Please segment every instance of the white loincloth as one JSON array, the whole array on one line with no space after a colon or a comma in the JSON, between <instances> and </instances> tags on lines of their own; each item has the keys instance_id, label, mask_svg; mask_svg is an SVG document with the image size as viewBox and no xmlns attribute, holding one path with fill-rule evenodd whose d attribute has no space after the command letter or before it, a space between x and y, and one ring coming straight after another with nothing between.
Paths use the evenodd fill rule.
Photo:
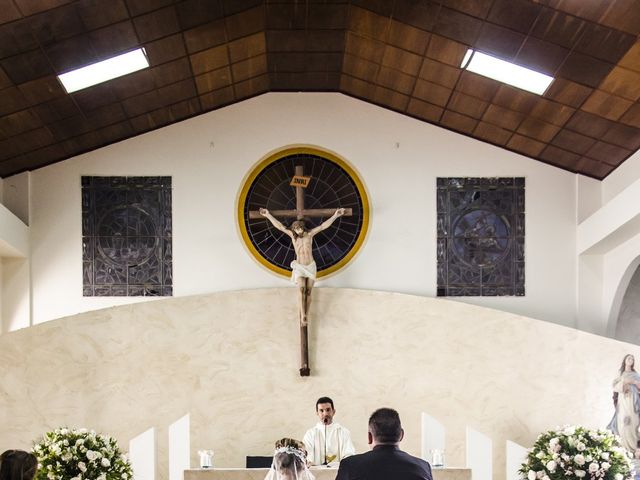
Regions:
<instances>
[{"instance_id":1,"label":"white loincloth","mask_svg":"<svg viewBox=\"0 0 640 480\"><path fill-rule=\"evenodd\" d=\"M314 260L311 264L305 265L301 264L295 260L290 263L292 270L292 274L291 279L292 283L297 284L297 280L300 278L309 278L315 281L317 272L317 268Z\"/></svg>"}]
</instances>

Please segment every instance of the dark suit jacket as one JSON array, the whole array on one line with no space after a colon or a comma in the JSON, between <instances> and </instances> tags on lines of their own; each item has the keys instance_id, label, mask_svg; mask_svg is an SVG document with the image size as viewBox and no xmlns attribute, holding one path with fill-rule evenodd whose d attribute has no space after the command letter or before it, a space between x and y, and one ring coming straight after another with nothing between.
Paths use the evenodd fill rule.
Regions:
<instances>
[{"instance_id":1,"label":"dark suit jacket","mask_svg":"<svg viewBox=\"0 0 640 480\"><path fill-rule=\"evenodd\" d=\"M380 445L375 447L369 452L348 457L341 460L336 480L433 480L430 465L425 461L400 450L398 446L392 445Z\"/></svg>"}]
</instances>

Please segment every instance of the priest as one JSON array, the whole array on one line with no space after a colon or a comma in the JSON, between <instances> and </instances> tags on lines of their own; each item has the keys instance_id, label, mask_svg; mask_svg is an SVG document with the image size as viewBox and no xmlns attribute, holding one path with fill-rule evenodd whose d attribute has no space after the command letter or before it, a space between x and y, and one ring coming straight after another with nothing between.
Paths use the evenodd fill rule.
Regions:
<instances>
[{"instance_id":1,"label":"priest","mask_svg":"<svg viewBox=\"0 0 640 480\"><path fill-rule=\"evenodd\" d=\"M307 431L303 439L307 453L307 459L313 465L336 465L343 459L356 453L352 442L349 430L332 420L336 412L332 399L328 397L320 397L316 403L316 411L319 421L316 425Z\"/></svg>"}]
</instances>

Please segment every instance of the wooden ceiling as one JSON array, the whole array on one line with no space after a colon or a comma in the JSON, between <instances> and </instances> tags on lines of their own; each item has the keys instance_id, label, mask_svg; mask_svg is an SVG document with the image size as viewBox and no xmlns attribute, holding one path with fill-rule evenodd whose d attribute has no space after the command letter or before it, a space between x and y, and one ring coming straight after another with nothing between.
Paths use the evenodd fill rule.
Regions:
<instances>
[{"instance_id":1,"label":"wooden ceiling","mask_svg":"<svg viewBox=\"0 0 640 480\"><path fill-rule=\"evenodd\" d=\"M571 171L602 179L640 148L640 0L135 0L0 0L0 177L4 177L52 163L270 91L337 91ZM458 68L469 46L557 77L544 96L534 95ZM145 48L152 68L69 95L65 92L55 75L141 46Z\"/></svg>"}]
</instances>

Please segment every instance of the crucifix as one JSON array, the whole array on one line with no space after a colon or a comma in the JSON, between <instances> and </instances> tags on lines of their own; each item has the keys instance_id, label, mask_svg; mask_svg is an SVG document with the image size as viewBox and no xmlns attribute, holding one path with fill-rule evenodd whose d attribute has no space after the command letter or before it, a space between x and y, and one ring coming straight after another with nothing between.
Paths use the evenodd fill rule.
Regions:
<instances>
[{"instance_id":1,"label":"crucifix","mask_svg":"<svg viewBox=\"0 0 640 480\"><path fill-rule=\"evenodd\" d=\"M298 309L300 326L301 350L301 367L299 371L301 376L310 376L308 348L308 314L311 301L311 291L316 278L316 265L312 255L313 238L316 234L330 227L338 217L345 215L352 216L352 210L343 208L333 209L305 209L304 202L304 190L309 184L311 177L304 177L303 166L296 166L294 176L289 184L295 187L296 195L296 210L276 210L271 212L262 207L259 211L249 211L249 219L256 219L266 218L277 229L288 235L291 239L296 256L295 260L291 263L292 271L292 280L297 286ZM310 230L305 230L304 219L314 217L330 217L318 226ZM297 219L289 227L285 227L276 217Z\"/></svg>"}]
</instances>

